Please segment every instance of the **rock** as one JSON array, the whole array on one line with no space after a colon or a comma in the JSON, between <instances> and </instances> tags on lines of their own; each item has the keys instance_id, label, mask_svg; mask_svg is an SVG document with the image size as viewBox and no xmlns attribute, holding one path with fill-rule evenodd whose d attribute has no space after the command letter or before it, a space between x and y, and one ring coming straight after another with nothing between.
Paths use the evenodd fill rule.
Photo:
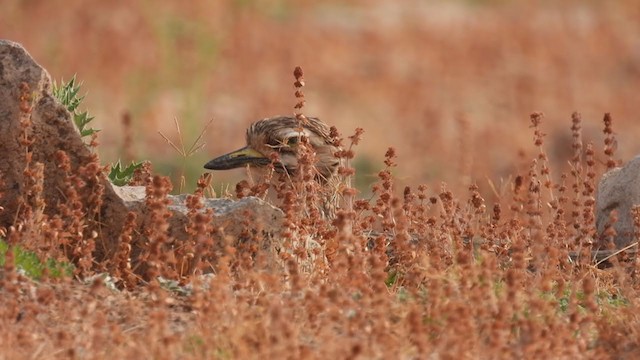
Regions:
<instances>
[{"instance_id":1,"label":"rock","mask_svg":"<svg viewBox=\"0 0 640 360\"><path fill-rule=\"evenodd\" d=\"M138 202L144 200L146 193L145 186L113 186L114 190L119 197L124 202L128 209L135 207Z\"/></svg>"},{"instance_id":2,"label":"rock","mask_svg":"<svg viewBox=\"0 0 640 360\"><path fill-rule=\"evenodd\" d=\"M280 209L275 207L256 197L246 197L238 200L226 199L204 199L204 204L205 208L213 209L214 213L213 224L214 228L223 229L225 234L231 235L241 241L245 239L238 238L247 228L247 222L252 230L260 229L266 237L278 237L284 217L283 213ZM184 203L188 195L168 196L173 205L168 206L174 215L172 221L178 221L171 227L177 229L182 229L186 223L186 215L188 210ZM265 250L267 245L262 245Z\"/></svg>"},{"instance_id":3,"label":"rock","mask_svg":"<svg viewBox=\"0 0 640 360\"><path fill-rule=\"evenodd\" d=\"M212 222L213 228L218 230L213 238L215 244L213 252L222 251L225 240L223 236L230 236L237 251L241 251L255 259L259 252L262 257L262 266L271 270L282 269L282 265L279 255L282 248L282 238L280 233L284 218L284 213L279 209L256 197L246 197L238 200L226 199L204 199L205 209L213 209L214 216ZM171 236L176 239L186 239L188 236L184 230L188 223L188 210L185 204L187 195L168 196L172 204L168 207L173 216L169 219Z\"/></svg>"},{"instance_id":4,"label":"rock","mask_svg":"<svg viewBox=\"0 0 640 360\"><path fill-rule=\"evenodd\" d=\"M256 197L246 197L238 200L215 198L204 198L203 203L205 209L212 209L214 216L212 222L213 228L219 229L225 234L231 236L241 243L246 240L243 234L248 230L253 231L250 235L269 240L262 243L260 248L271 251L271 239L278 239L284 218L283 212L278 208ZM168 208L171 212L171 216L168 220L170 224L170 235L179 242L189 237L184 230L188 222L187 214L189 210L186 206L187 194L167 195L170 202ZM145 186L113 186L116 193L121 198L128 210L143 214L145 203ZM257 234L258 229L261 233Z\"/></svg>"},{"instance_id":5,"label":"rock","mask_svg":"<svg viewBox=\"0 0 640 360\"><path fill-rule=\"evenodd\" d=\"M280 234L284 218L283 212L279 209L256 197L246 197L238 200L204 198L202 202L204 207L201 211L209 209L213 210L212 229L217 230L212 234L213 248L208 249L212 258L202 259L206 262L215 262L215 258L225 252L224 247L228 240L224 238L229 236L236 251L255 259L260 252L262 264L265 268L274 270L283 268L279 255L282 247L282 238ZM170 216L167 218L169 239L168 248L179 249L190 237L186 230L189 224L189 210L186 205L188 194L168 195L169 204L167 208ZM138 217L136 234L143 234L145 228L148 224L150 212L146 208L146 189L142 186L114 186L115 191L120 197L129 211L137 213ZM131 254L132 262L136 263L138 258L144 254L147 240L141 235L133 237ZM143 263L136 269L139 274L145 274L147 268Z\"/></svg>"},{"instance_id":6,"label":"rock","mask_svg":"<svg viewBox=\"0 0 640 360\"><path fill-rule=\"evenodd\" d=\"M30 147L33 165L40 163L44 168L44 180L42 194L45 212L49 215L57 213L60 204L68 201L61 190L61 185L65 180L65 174L54 161L56 152L61 149L68 155L71 167L71 173L81 175L80 169L90 163L95 156L87 147L79 135L68 111L51 95L51 80L47 71L34 61L24 48L16 43L0 39L0 151L2 158L0 165L1 187L3 195L0 199L0 206L5 209L0 215L0 227L13 226L27 180L23 172L26 165L25 148L19 141L21 130L20 93L25 83L32 96L31 131L34 142ZM98 210L102 225L98 235L97 258L104 258L116 244L126 212L126 208L104 175L98 179L81 179L92 187L103 187L102 204ZM93 199L81 196L80 200L84 209L91 208Z\"/></svg>"},{"instance_id":7,"label":"rock","mask_svg":"<svg viewBox=\"0 0 640 360\"><path fill-rule=\"evenodd\" d=\"M637 156L623 167L613 169L603 175L599 183L598 188L596 202L596 224L599 235L602 235L606 227L610 222L610 215L612 211L617 211L617 220L614 226L616 233L614 241L617 248L621 248L637 240L634 236L635 229L631 212L632 207L640 204L640 156Z\"/></svg>"},{"instance_id":8,"label":"rock","mask_svg":"<svg viewBox=\"0 0 640 360\"><path fill-rule=\"evenodd\" d=\"M85 216L82 229L84 238L88 238L93 229L97 235L94 255L97 261L108 260L115 254L127 213L131 211L139 213L139 218L145 218L145 187L116 187L109 182L104 173L97 168L97 156L86 146L72 122L70 113L52 96L50 75L18 44L0 39L0 152L2 156L0 163L0 210L0 227L8 228L14 224L16 214L24 208L24 200L29 201L28 184L30 180L24 173L27 165L26 148L20 141L22 112L20 97L27 85L32 98L31 124L29 128L34 142L29 146L32 156L30 168L42 167L44 176L41 194L43 202L39 205L48 217L64 216L60 209L68 205L69 199L64 191L65 187L77 191L79 204L75 204ZM268 240L250 248L273 249L272 239L276 239L283 220L282 211L257 198L248 197L236 201L228 199L206 199L203 204L214 211L213 227L223 229L218 232L235 240L236 245L244 241L259 239ZM171 213L168 232L174 246L180 246L180 241L187 239L185 227L188 222L185 195L169 196L171 203L168 208ZM61 149L69 158L70 171L64 171L55 159ZM136 238L133 247L144 246L144 239ZM78 181L69 186L69 176ZM92 166L96 170L92 173L86 170Z\"/></svg>"}]
</instances>

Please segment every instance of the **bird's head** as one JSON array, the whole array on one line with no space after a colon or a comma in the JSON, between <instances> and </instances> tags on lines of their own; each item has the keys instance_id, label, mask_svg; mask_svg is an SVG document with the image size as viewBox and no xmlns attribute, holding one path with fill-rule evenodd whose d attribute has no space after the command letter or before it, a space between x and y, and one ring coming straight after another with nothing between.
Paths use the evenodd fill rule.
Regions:
<instances>
[{"instance_id":1,"label":"bird's head","mask_svg":"<svg viewBox=\"0 0 640 360\"><path fill-rule=\"evenodd\" d=\"M335 174L340 162L334 155L340 149L334 145L330 135L330 130L328 126L317 118L309 118L301 124L295 117L279 116L260 120L254 123L246 131L246 146L216 158L203 165L206 169L215 170L224 170L247 166L264 167L272 163L273 154L277 153L275 171L285 171L290 174L294 174L298 167L298 151L301 145L301 137L305 137L315 153L316 167L319 178L326 181Z\"/></svg>"}]
</instances>

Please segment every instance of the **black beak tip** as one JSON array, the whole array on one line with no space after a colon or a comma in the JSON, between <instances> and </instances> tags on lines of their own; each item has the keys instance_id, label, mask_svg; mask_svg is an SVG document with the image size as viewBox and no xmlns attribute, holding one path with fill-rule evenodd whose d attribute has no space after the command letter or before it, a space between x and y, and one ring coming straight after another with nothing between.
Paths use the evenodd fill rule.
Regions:
<instances>
[{"instance_id":1,"label":"black beak tip","mask_svg":"<svg viewBox=\"0 0 640 360\"><path fill-rule=\"evenodd\" d=\"M208 162L204 165L204 168L208 170L220 170L220 165L216 160L218 159L215 159Z\"/></svg>"}]
</instances>

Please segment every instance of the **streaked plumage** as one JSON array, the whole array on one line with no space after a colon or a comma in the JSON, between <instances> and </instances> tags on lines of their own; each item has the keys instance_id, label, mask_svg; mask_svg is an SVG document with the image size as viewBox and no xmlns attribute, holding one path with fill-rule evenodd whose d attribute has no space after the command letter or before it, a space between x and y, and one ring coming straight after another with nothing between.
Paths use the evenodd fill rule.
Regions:
<instances>
[{"instance_id":1,"label":"streaked plumage","mask_svg":"<svg viewBox=\"0 0 640 360\"><path fill-rule=\"evenodd\" d=\"M220 170L231 169L246 166L262 167L270 165L273 153L277 153L279 161L275 167L276 171L285 171L290 174L294 174L298 166L297 150L301 135L306 136L315 153L316 162L315 166L318 173L317 177L320 182L325 183L334 176L340 163L334 154L340 149L334 145L330 135L330 128L323 122L317 118L308 118L302 124L302 132L299 131L300 122L295 117L287 116L277 116L256 121L246 130L246 146L242 148L209 161L204 167L211 170Z\"/></svg>"}]
</instances>

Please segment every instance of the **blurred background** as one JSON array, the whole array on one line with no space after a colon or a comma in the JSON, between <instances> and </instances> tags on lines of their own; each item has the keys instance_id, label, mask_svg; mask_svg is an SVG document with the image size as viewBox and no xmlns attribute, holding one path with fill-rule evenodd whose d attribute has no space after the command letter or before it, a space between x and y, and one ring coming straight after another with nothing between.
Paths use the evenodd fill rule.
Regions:
<instances>
[{"instance_id":1,"label":"blurred background","mask_svg":"<svg viewBox=\"0 0 640 360\"><path fill-rule=\"evenodd\" d=\"M0 37L20 42L57 81L77 75L87 96L83 105L96 119L93 126L101 129L99 152L104 163L128 158L152 160L156 171L177 179L184 174L188 189L193 188L206 160L244 145L244 129L257 118L294 113L293 67L300 65L305 71L306 114L337 126L344 136L351 135L357 126L365 129L364 139L356 149L357 184L364 194L383 164L386 148L394 146L398 155L396 174L400 185L430 184L436 190L442 180L457 188L476 181L482 189L491 181L497 184L525 168L536 152L528 115L534 111L544 111L545 148L555 165L556 179L571 155L571 112L582 113L585 141L593 141L602 162L604 112L611 112L618 138L617 157L625 161L640 152L640 1L472 1L380 0L326 1L272 0L109 1L3 0L0 15ZM196 139L207 123L212 122L204 136L206 144L202 151L183 159L157 132L178 143L174 117L180 125L186 148ZM245 177L243 169L213 173L216 191ZM131 118L132 152L125 155L123 118Z\"/></svg>"}]
</instances>

